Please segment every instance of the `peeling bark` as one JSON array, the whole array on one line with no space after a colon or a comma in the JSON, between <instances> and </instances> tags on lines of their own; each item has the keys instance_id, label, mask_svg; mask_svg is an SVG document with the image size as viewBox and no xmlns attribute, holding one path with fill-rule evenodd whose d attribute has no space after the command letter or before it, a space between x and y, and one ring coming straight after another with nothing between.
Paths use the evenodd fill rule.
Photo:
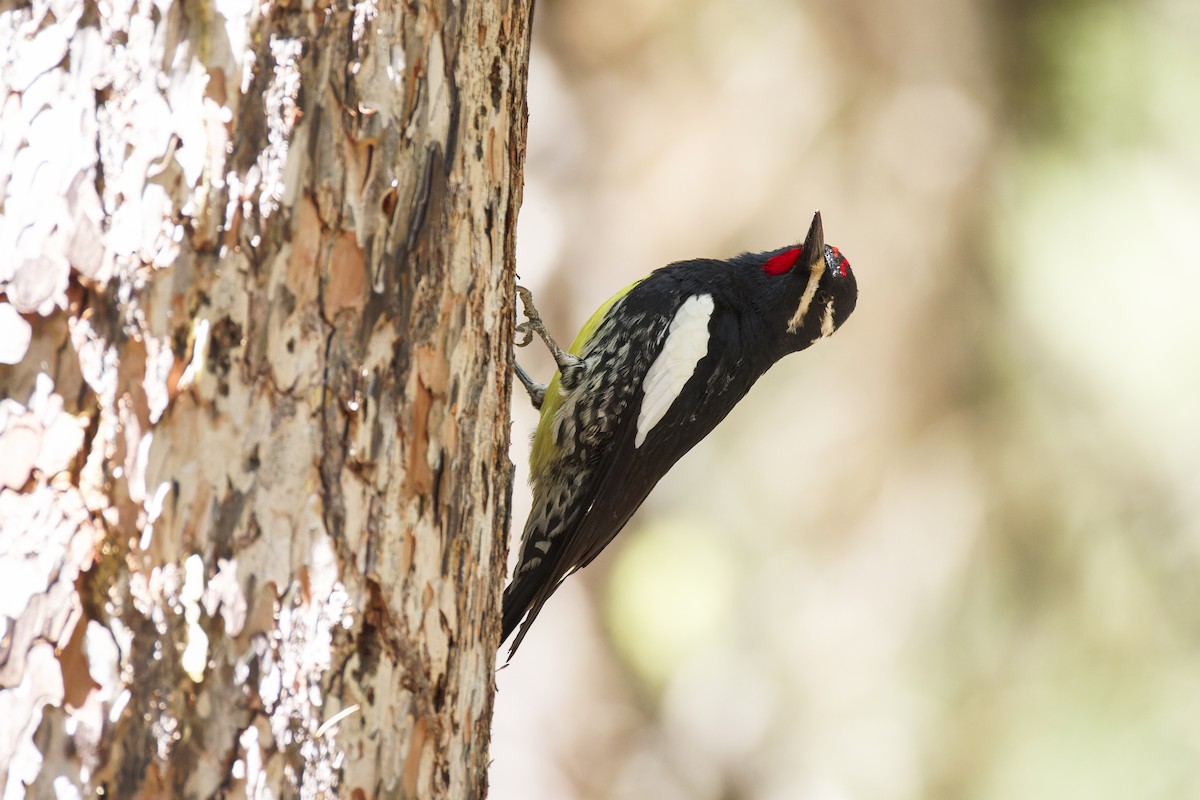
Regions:
<instances>
[{"instance_id":1,"label":"peeling bark","mask_svg":"<svg viewBox=\"0 0 1200 800\"><path fill-rule=\"evenodd\" d=\"M494 664L512 474L508 456L513 260L524 151L530 1L312 4L37 0L31 4L0 3L0 577L0 783L6 796L54 796L70 787L111 797L482 797L486 791Z\"/></svg>"}]
</instances>

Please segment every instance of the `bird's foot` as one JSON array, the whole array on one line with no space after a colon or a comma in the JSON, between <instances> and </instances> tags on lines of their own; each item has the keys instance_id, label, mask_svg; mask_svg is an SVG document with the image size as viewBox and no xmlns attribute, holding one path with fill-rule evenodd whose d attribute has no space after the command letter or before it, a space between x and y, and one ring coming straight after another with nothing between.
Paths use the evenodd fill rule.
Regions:
<instances>
[{"instance_id":1,"label":"bird's foot","mask_svg":"<svg viewBox=\"0 0 1200 800\"><path fill-rule=\"evenodd\" d=\"M514 361L515 370L517 377L523 385L530 396L531 402L535 409L541 409L546 394L547 386L537 382L521 367L519 363Z\"/></svg>"},{"instance_id":2,"label":"bird's foot","mask_svg":"<svg viewBox=\"0 0 1200 800\"><path fill-rule=\"evenodd\" d=\"M523 339L514 343L519 347L527 346L532 340L533 335L537 334L544 342L554 359L560 371L580 366L581 360L575 356L563 350L554 340L548 332L533 301L531 292L526 288L518 285L515 290L521 299L526 321L516 326L516 332L524 335Z\"/></svg>"}]
</instances>

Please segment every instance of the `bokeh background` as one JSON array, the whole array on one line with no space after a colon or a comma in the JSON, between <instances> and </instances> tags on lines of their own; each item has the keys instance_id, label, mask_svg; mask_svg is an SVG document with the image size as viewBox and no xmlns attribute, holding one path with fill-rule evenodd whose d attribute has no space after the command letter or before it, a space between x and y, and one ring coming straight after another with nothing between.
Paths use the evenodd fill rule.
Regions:
<instances>
[{"instance_id":1,"label":"bokeh background","mask_svg":"<svg viewBox=\"0 0 1200 800\"><path fill-rule=\"evenodd\" d=\"M861 291L856 313L835 337L778 364L719 429L674 468L610 550L559 590L498 682L491 777L493 798L833 799L1200 798L1200 8L1196 0L1079 0L1075 2L789 0L539 0L531 72L527 183L519 230L519 272L560 341L569 341L590 311L620 286L669 261L773 248L800 240L815 208L824 214L826 237L852 261ZM514 392L515 531L528 511L526 451L536 417ZM549 378L551 360L536 345L518 355L534 373Z\"/></svg>"}]
</instances>

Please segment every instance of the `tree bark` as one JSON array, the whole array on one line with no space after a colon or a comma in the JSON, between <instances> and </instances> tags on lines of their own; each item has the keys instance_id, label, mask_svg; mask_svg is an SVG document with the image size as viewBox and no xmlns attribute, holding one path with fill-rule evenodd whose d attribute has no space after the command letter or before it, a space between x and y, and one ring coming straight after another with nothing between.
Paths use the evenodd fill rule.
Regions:
<instances>
[{"instance_id":1,"label":"tree bark","mask_svg":"<svg viewBox=\"0 0 1200 800\"><path fill-rule=\"evenodd\" d=\"M78 791L112 797L483 797L486 785L495 655L512 475L508 451L515 227L521 192L531 0L326 5L195 0L37 0L0 7L0 388L0 781L6 798Z\"/></svg>"}]
</instances>

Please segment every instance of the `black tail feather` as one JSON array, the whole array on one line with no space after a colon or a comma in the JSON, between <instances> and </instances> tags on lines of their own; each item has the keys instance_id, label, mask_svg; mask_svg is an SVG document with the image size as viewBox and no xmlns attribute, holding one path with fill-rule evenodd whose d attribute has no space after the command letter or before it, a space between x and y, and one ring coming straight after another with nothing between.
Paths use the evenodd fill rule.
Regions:
<instances>
[{"instance_id":1,"label":"black tail feather","mask_svg":"<svg viewBox=\"0 0 1200 800\"><path fill-rule=\"evenodd\" d=\"M512 635L528 612L528 618L513 642L509 649L507 660L512 658L547 597L537 598L539 582L530 575L515 578L504 593L502 614L503 618L501 644Z\"/></svg>"},{"instance_id":2,"label":"black tail feather","mask_svg":"<svg viewBox=\"0 0 1200 800\"><path fill-rule=\"evenodd\" d=\"M524 623L509 649L508 660L512 658L545 603L561 584L564 576L557 575L555 563L545 563L516 576L504 592L502 608L502 617L503 621L501 643L507 640L524 618ZM554 578L548 579L551 574Z\"/></svg>"},{"instance_id":3,"label":"black tail feather","mask_svg":"<svg viewBox=\"0 0 1200 800\"><path fill-rule=\"evenodd\" d=\"M519 581L515 581L504 591L502 613L503 618L501 643L507 640L515 630L528 609L528 602L532 594L528 592L520 592ZM519 599L519 594L528 594L531 595L523 600Z\"/></svg>"}]
</instances>

